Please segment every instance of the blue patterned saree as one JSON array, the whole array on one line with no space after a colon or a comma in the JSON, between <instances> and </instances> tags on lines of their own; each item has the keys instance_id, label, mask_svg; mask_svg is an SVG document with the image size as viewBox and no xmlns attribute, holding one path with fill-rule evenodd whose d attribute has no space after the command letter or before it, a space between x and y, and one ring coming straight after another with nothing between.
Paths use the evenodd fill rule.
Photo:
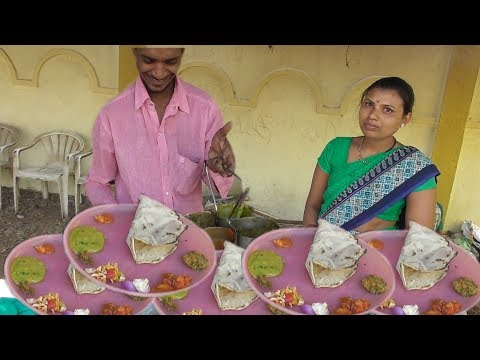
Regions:
<instances>
[{"instance_id":1,"label":"blue patterned saree","mask_svg":"<svg viewBox=\"0 0 480 360\"><path fill-rule=\"evenodd\" d=\"M431 178L440 175L439 171L429 158L416 148L409 146L403 146L395 150L376 165L372 165L369 170L356 180L348 185L340 194L336 195L320 217L349 231L354 229L374 218L383 211L408 195Z\"/></svg>"}]
</instances>

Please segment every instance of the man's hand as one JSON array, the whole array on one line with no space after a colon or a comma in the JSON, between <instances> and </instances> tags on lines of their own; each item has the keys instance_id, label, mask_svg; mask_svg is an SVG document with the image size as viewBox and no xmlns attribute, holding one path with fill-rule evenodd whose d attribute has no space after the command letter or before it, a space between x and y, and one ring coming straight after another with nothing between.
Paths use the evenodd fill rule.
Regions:
<instances>
[{"instance_id":1,"label":"man's hand","mask_svg":"<svg viewBox=\"0 0 480 360\"><path fill-rule=\"evenodd\" d=\"M232 148L229 142L226 137L228 133L232 128L233 125L231 121L230 121L217 131L212 140L211 146L208 155L208 160L207 162L208 168L214 172L226 177L232 176L235 169L235 159Z\"/></svg>"}]
</instances>

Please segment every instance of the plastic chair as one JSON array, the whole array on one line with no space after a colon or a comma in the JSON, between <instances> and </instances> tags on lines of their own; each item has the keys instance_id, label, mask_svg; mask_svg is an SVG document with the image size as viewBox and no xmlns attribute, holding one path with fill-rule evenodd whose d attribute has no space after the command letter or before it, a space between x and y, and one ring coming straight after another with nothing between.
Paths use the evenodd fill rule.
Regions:
<instances>
[{"instance_id":1,"label":"plastic chair","mask_svg":"<svg viewBox=\"0 0 480 360\"><path fill-rule=\"evenodd\" d=\"M75 214L77 214L79 210L79 206L82 202L82 196L80 188L81 186L82 185L86 183L86 176L82 174L81 164L82 160L83 159L87 157L92 155L92 151L90 148L90 150L84 153L75 156Z\"/></svg>"},{"instance_id":2,"label":"plastic chair","mask_svg":"<svg viewBox=\"0 0 480 360\"><path fill-rule=\"evenodd\" d=\"M18 214L18 203L19 189L18 182L19 178L35 179L42 181L42 192L44 200L48 198L48 182L55 181L58 183L62 218L68 218L68 176L74 172L74 156L81 152L84 147L84 141L79 134L69 131L52 131L37 136L31 144L27 146L14 149L13 168L13 178L14 198L15 214ZM43 149L47 156L47 161L43 166L31 167L25 166L21 160L20 154L34 147L42 149L40 146L34 146L40 143L43 144Z\"/></svg>"},{"instance_id":3,"label":"plastic chair","mask_svg":"<svg viewBox=\"0 0 480 360\"><path fill-rule=\"evenodd\" d=\"M0 124L0 210L2 207L1 180L2 176L2 167L10 164L9 155L7 149L16 144L18 140L18 133L19 135L18 129L8 125L4 124Z\"/></svg>"}]
</instances>

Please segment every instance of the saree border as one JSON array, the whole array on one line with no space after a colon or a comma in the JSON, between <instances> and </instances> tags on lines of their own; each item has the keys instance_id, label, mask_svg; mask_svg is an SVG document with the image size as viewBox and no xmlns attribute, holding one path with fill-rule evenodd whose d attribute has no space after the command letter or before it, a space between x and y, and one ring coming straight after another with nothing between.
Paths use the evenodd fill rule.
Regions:
<instances>
[{"instance_id":1,"label":"saree border","mask_svg":"<svg viewBox=\"0 0 480 360\"><path fill-rule=\"evenodd\" d=\"M394 203L405 196L432 177L440 174L435 165L431 163L431 160L421 153L419 149L411 146L404 146L395 151L380 162L340 193L321 216L324 219L330 215L333 211L353 197L357 193L372 185L380 176L391 170L402 161L418 153L425 157L426 166L417 172L388 193L366 210L362 211L351 219L346 221L340 226L349 231L373 218Z\"/></svg>"}]
</instances>

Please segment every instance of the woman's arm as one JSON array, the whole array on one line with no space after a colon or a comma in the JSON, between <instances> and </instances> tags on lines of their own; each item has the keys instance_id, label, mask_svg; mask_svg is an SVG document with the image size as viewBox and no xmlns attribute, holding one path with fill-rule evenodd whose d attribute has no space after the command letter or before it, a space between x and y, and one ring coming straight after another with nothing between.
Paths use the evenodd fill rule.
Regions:
<instances>
[{"instance_id":1,"label":"woman's arm","mask_svg":"<svg viewBox=\"0 0 480 360\"><path fill-rule=\"evenodd\" d=\"M323 202L323 196L328 184L329 175L322 170L317 164L315 168L309 193L306 202L303 219L303 226L318 226L318 218L321 206Z\"/></svg>"},{"instance_id":2,"label":"woman's arm","mask_svg":"<svg viewBox=\"0 0 480 360\"><path fill-rule=\"evenodd\" d=\"M435 220L435 209L437 197L436 187L432 189L424 190L410 193L406 198L406 210L405 223L406 229L408 229L410 220L412 220L422 225L433 229Z\"/></svg>"}]
</instances>

